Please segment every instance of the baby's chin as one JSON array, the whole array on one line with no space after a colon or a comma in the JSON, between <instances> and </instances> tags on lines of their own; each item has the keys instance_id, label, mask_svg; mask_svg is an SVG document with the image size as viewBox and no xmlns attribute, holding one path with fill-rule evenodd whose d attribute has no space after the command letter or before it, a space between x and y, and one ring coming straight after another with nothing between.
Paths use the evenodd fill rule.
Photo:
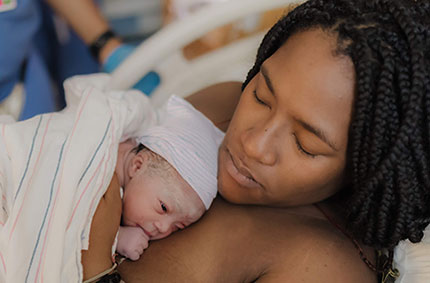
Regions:
<instances>
[{"instance_id":1,"label":"baby's chin","mask_svg":"<svg viewBox=\"0 0 430 283\"><path fill-rule=\"evenodd\" d=\"M168 234L162 235L158 235L153 237L152 236L150 240L158 240L163 239L169 236L173 233L175 232L171 232Z\"/></svg>"}]
</instances>

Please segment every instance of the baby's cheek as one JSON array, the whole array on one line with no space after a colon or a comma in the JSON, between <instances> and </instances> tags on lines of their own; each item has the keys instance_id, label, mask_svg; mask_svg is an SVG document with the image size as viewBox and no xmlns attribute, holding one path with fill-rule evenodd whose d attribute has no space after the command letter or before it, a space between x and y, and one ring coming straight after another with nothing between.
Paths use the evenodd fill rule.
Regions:
<instances>
[{"instance_id":1,"label":"baby's cheek","mask_svg":"<svg viewBox=\"0 0 430 283\"><path fill-rule=\"evenodd\" d=\"M122 223L127 226L135 226L138 221L140 218L138 213L139 209L137 209L132 205L128 202L123 204Z\"/></svg>"}]
</instances>

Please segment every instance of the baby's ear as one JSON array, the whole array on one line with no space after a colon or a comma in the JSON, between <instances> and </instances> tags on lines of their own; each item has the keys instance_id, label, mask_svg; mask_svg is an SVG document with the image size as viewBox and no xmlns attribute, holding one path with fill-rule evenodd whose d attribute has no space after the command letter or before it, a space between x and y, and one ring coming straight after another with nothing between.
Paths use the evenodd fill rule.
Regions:
<instances>
[{"instance_id":1,"label":"baby's ear","mask_svg":"<svg viewBox=\"0 0 430 283\"><path fill-rule=\"evenodd\" d=\"M132 158L129 169L128 170L129 177L132 178L138 174L144 172L144 170L146 170L148 159L148 154L145 153L145 151L140 151Z\"/></svg>"}]
</instances>

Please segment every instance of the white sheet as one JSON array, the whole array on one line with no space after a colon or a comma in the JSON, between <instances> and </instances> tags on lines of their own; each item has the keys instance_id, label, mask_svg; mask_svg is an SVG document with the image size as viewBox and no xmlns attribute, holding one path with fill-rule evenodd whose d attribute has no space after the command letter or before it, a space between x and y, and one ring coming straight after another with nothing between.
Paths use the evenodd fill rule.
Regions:
<instances>
[{"instance_id":1,"label":"white sheet","mask_svg":"<svg viewBox=\"0 0 430 283\"><path fill-rule=\"evenodd\" d=\"M394 258L394 265L400 272L400 277L396 281L396 283L430 283L430 226L428 226L424 232L424 237L422 241L418 243L411 243L409 240L401 241L395 249Z\"/></svg>"},{"instance_id":2,"label":"white sheet","mask_svg":"<svg viewBox=\"0 0 430 283\"><path fill-rule=\"evenodd\" d=\"M98 74L71 78L65 82L67 108L60 112L41 115L19 123L0 124L0 188L1 196L0 227L0 282L77 282L82 280L81 249L87 249L90 224L98 202L110 182L116 163L118 143L130 137L140 136L143 129L155 122L155 115L148 102L147 97L136 91L102 91L109 80L109 75Z\"/></svg>"}]
</instances>

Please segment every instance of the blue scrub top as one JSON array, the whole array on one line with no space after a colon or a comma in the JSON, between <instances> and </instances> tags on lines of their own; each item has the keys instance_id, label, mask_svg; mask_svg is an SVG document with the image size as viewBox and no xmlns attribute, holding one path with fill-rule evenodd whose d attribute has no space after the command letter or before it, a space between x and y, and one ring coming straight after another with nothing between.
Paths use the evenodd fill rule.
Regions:
<instances>
[{"instance_id":1,"label":"blue scrub top","mask_svg":"<svg viewBox=\"0 0 430 283\"><path fill-rule=\"evenodd\" d=\"M37 0L13 0L10 2L16 2L16 7L10 10L0 11L0 101L10 94L19 77L22 64L30 55L32 47L32 40L40 24L40 13Z\"/></svg>"},{"instance_id":2,"label":"blue scrub top","mask_svg":"<svg viewBox=\"0 0 430 283\"><path fill-rule=\"evenodd\" d=\"M35 115L58 110L63 104L61 93L62 81L67 77L78 74L93 73L99 71L98 63L92 58L85 44L71 31L71 36L69 42L60 44L57 40L52 22L52 15L50 9L46 7L41 0L0 0L0 104L10 93L20 78L24 80L25 100L19 119L27 119ZM4 8L12 3L17 5L14 9L5 10ZM25 70L22 74L24 61L26 64ZM57 86L58 90L53 86L53 82Z\"/></svg>"}]
</instances>

